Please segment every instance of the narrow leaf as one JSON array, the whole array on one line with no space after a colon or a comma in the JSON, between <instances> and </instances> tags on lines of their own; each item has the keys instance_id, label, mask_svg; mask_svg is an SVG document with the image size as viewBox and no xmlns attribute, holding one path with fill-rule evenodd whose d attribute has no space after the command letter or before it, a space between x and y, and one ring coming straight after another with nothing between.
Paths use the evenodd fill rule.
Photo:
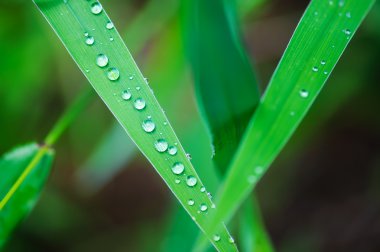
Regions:
<instances>
[{"instance_id":1,"label":"narrow leaf","mask_svg":"<svg viewBox=\"0 0 380 252\"><path fill-rule=\"evenodd\" d=\"M141 151L153 165L180 202L201 229L219 251L236 251L235 245L228 242L229 236L227 229L219 222L221 228L217 233L223 238L219 241L214 241L214 233L209 232L205 224L209 213L215 211L213 203L209 197L199 189L203 186L201 181L186 155L164 113L153 94L151 90L121 38L109 19L100 3L96 1L46 0L35 0L36 4L62 41L73 58L99 95Z\"/></svg>"},{"instance_id":2,"label":"narrow leaf","mask_svg":"<svg viewBox=\"0 0 380 252\"><path fill-rule=\"evenodd\" d=\"M232 163L224 185L219 193L219 202L217 212L210 225L215 226L222 220L227 220L231 217L243 200L252 190L265 171L277 156L297 127L314 101L344 50L362 21L373 4L375 0L365 0L361 1L353 0L325 1L315 0L310 3L299 24L280 62L271 79L269 86L248 127L244 138Z\"/></svg>"},{"instance_id":3,"label":"narrow leaf","mask_svg":"<svg viewBox=\"0 0 380 252\"><path fill-rule=\"evenodd\" d=\"M13 230L17 225L33 208L49 174L54 155L52 150L45 146L39 146L33 143L15 149L7 153L0 158L0 179L1 177L0 189L0 248L4 245L7 239Z\"/></svg>"}]
</instances>

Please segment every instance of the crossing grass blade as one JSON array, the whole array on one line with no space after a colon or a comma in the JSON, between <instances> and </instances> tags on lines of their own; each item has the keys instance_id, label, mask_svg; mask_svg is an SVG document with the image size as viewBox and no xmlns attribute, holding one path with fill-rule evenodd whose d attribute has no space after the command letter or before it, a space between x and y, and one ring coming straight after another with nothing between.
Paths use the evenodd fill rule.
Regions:
<instances>
[{"instance_id":1,"label":"crossing grass blade","mask_svg":"<svg viewBox=\"0 0 380 252\"><path fill-rule=\"evenodd\" d=\"M259 101L259 93L255 76L241 41L240 34L237 24L236 7L233 1L212 0L208 1L196 0L185 0L182 7L183 19L183 32L188 55L193 71L195 87L199 107L206 122L209 127L215 152L214 159L222 174L226 170L236 149L249 120Z\"/></svg>"},{"instance_id":2,"label":"crossing grass blade","mask_svg":"<svg viewBox=\"0 0 380 252\"><path fill-rule=\"evenodd\" d=\"M53 151L48 146L39 146L35 143L31 143L17 148L7 153L0 158L0 176L1 180L0 187L0 250L4 245L12 231L17 225L33 208L49 174L54 155Z\"/></svg>"},{"instance_id":3,"label":"crossing grass blade","mask_svg":"<svg viewBox=\"0 0 380 252\"><path fill-rule=\"evenodd\" d=\"M253 189L266 170L279 153L298 126L320 91L349 42L373 4L374 0L359 1L355 0L324 1L314 0L309 5L296 29L284 54L271 79L268 87L254 115L251 120L237 153L234 158L225 181L218 195L218 210L209 225L215 227L221 220L228 221L242 202Z\"/></svg>"},{"instance_id":4,"label":"crossing grass blade","mask_svg":"<svg viewBox=\"0 0 380 252\"><path fill-rule=\"evenodd\" d=\"M221 240L214 240L214 234L207 229L206 222L210 213L215 211L214 205L210 198L200 190L203 185L167 119L146 80L140 71L120 36L99 2L95 1L47 0L35 0L35 3L57 34L79 67L98 94L141 151L152 164L182 205L218 251L236 251L235 245L229 242L229 233L221 222L218 230ZM169 154L168 147L177 148L177 153ZM194 201L194 204L188 203Z\"/></svg>"}]
</instances>

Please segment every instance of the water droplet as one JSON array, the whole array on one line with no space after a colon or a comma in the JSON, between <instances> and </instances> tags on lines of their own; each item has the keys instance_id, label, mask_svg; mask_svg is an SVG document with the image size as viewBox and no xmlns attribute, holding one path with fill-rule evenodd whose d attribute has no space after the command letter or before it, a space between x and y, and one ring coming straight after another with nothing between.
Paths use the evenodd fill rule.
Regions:
<instances>
[{"instance_id":1,"label":"water droplet","mask_svg":"<svg viewBox=\"0 0 380 252\"><path fill-rule=\"evenodd\" d=\"M129 77L129 80L133 80L134 78L133 74L132 76L131 74Z\"/></svg>"},{"instance_id":2,"label":"water droplet","mask_svg":"<svg viewBox=\"0 0 380 252\"><path fill-rule=\"evenodd\" d=\"M134 107L138 110L141 110L145 108L146 107L146 103L144 99L140 98L139 98L137 99L136 99L134 103Z\"/></svg>"},{"instance_id":3,"label":"water droplet","mask_svg":"<svg viewBox=\"0 0 380 252\"><path fill-rule=\"evenodd\" d=\"M213 236L213 240L216 242L220 241L220 239L221 239L219 235L217 235L217 234Z\"/></svg>"},{"instance_id":4,"label":"water droplet","mask_svg":"<svg viewBox=\"0 0 380 252\"><path fill-rule=\"evenodd\" d=\"M205 192L206 190L206 189L203 185L200 189L201 192Z\"/></svg>"},{"instance_id":5,"label":"water droplet","mask_svg":"<svg viewBox=\"0 0 380 252\"><path fill-rule=\"evenodd\" d=\"M186 153L186 156L189 161L190 159L191 161L192 157L190 153Z\"/></svg>"},{"instance_id":6,"label":"water droplet","mask_svg":"<svg viewBox=\"0 0 380 252\"><path fill-rule=\"evenodd\" d=\"M168 149L168 145L167 141L163 139L160 139L156 141L154 145L155 145L155 149L159 152L164 152Z\"/></svg>"},{"instance_id":7,"label":"water droplet","mask_svg":"<svg viewBox=\"0 0 380 252\"><path fill-rule=\"evenodd\" d=\"M340 0L338 4L340 6L338 7L343 7L344 5L344 1L342 0Z\"/></svg>"},{"instance_id":8,"label":"water droplet","mask_svg":"<svg viewBox=\"0 0 380 252\"><path fill-rule=\"evenodd\" d=\"M162 123L165 125L165 126L169 124L165 121L165 122Z\"/></svg>"},{"instance_id":9,"label":"water droplet","mask_svg":"<svg viewBox=\"0 0 380 252\"><path fill-rule=\"evenodd\" d=\"M212 202L211 208L214 209L216 208L216 205L213 203Z\"/></svg>"},{"instance_id":10,"label":"water droplet","mask_svg":"<svg viewBox=\"0 0 380 252\"><path fill-rule=\"evenodd\" d=\"M187 205L193 206L195 202L193 201L195 200L189 199L187 203L189 204Z\"/></svg>"},{"instance_id":11,"label":"water droplet","mask_svg":"<svg viewBox=\"0 0 380 252\"><path fill-rule=\"evenodd\" d=\"M318 13L316 10L314 13L315 16L319 14Z\"/></svg>"},{"instance_id":12,"label":"water droplet","mask_svg":"<svg viewBox=\"0 0 380 252\"><path fill-rule=\"evenodd\" d=\"M138 91L142 88L139 86L137 86L136 89Z\"/></svg>"},{"instance_id":13,"label":"water droplet","mask_svg":"<svg viewBox=\"0 0 380 252\"><path fill-rule=\"evenodd\" d=\"M91 12L96 15L102 12L103 9L101 4L97 2L96 2L92 4L91 7Z\"/></svg>"},{"instance_id":14,"label":"water droplet","mask_svg":"<svg viewBox=\"0 0 380 252\"><path fill-rule=\"evenodd\" d=\"M303 89L302 88L299 92L299 95L303 98L307 98L309 96L309 92L307 90Z\"/></svg>"},{"instance_id":15,"label":"water droplet","mask_svg":"<svg viewBox=\"0 0 380 252\"><path fill-rule=\"evenodd\" d=\"M350 35L351 33L352 32L348 29L346 29L342 31L347 35Z\"/></svg>"},{"instance_id":16,"label":"water droplet","mask_svg":"<svg viewBox=\"0 0 380 252\"><path fill-rule=\"evenodd\" d=\"M207 211L208 208L206 204L201 204L200 206L200 210L203 212Z\"/></svg>"},{"instance_id":17,"label":"water droplet","mask_svg":"<svg viewBox=\"0 0 380 252\"><path fill-rule=\"evenodd\" d=\"M258 174L258 175L263 173L264 169L262 166L259 166L255 167L255 173Z\"/></svg>"},{"instance_id":18,"label":"water droplet","mask_svg":"<svg viewBox=\"0 0 380 252\"><path fill-rule=\"evenodd\" d=\"M312 69L313 72L317 72L318 71L318 67L314 66Z\"/></svg>"},{"instance_id":19,"label":"water droplet","mask_svg":"<svg viewBox=\"0 0 380 252\"><path fill-rule=\"evenodd\" d=\"M116 68L109 68L107 74L108 79L112 81L114 81L118 79L119 79L120 75L119 70Z\"/></svg>"},{"instance_id":20,"label":"water droplet","mask_svg":"<svg viewBox=\"0 0 380 252\"><path fill-rule=\"evenodd\" d=\"M174 146L170 146L168 149L168 153L173 156L176 155L177 151L177 148Z\"/></svg>"},{"instance_id":21,"label":"water droplet","mask_svg":"<svg viewBox=\"0 0 380 252\"><path fill-rule=\"evenodd\" d=\"M107 56L103 54L99 54L96 59L96 64L100 67L105 67L108 63L108 58Z\"/></svg>"},{"instance_id":22,"label":"water droplet","mask_svg":"<svg viewBox=\"0 0 380 252\"><path fill-rule=\"evenodd\" d=\"M294 110L293 112L292 110L290 113L290 116L294 116L295 114Z\"/></svg>"},{"instance_id":23,"label":"water droplet","mask_svg":"<svg viewBox=\"0 0 380 252\"><path fill-rule=\"evenodd\" d=\"M149 133L154 131L155 129L155 124L152 120L148 119L146 120L144 120L142 124L142 127L145 132Z\"/></svg>"},{"instance_id":24,"label":"water droplet","mask_svg":"<svg viewBox=\"0 0 380 252\"><path fill-rule=\"evenodd\" d=\"M349 12L347 12L346 15L347 18L351 18L351 13Z\"/></svg>"},{"instance_id":25,"label":"water droplet","mask_svg":"<svg viewBox=\"0 0 380 252\"><path fill-rule=\"evenodd\" d=\"M178 175L182 174L185 168L183 164L179 162L176 162L172 167L172 172L177 175Z\"/></svg>"},{"instance_id":26,"label":"water droplet","mask_svg":"<svg viewBox=\"0 0 380 252\"><path fill-rule=\"evenodd\" d=\"M108 21L106 25L106 27L109 31L110 30L114 28L114 24L110 21Z\"/></svg>"},{"instance_id":27,"label":"water droplet","mask_svg":"<svg viewBox=\"0 0 380 252\"><path fill-rule=\"evenodd\" d=\"M256 182L257 181L257 177L254 175L250 175L250 177L249 175L247 179L250 184L252 184Z\"/></svg>"},{"instance_id":28,"label":"water droplet","mask_svg":"<svg viewBox=\"0 0 380 252\"><path fill-rule=\"evenodd\" d=\"M126 90L124 91L123 91L121 96L122 98L122 99L126 100L130 100L131 96L132 96L130 92Z\"/></svg>"},{"instance_id":29,"label":"water droplet","mask_svg":"<svg viewBox=\"0 0 380 252\"><path fill-rule=\"evenodd\" d=\"M320 63L323 65L327 64L326 63L325 59L324 61L323 59Z\"/></svg>"},{"instance_id":30,"label":"water droplet","mask_svg":"<svg viewBox=\"0 0 380 252\"><path fill-rule=\"evenodd\" d=\"M231 243L235 243L235 241L233 237L229 237L228 241Z\"/></svg>"},{"instance_id":31,"label":"water droplet","mask_svg":"<svg viewBox=\"0 0 380 252\"><path fill-rule=\"evenodd\" d=\"M88 45L93 45L95 40L94 39L92 36L90 36L85 39L85 43Z\"/></svg>"},{"instance_id":32,"label":"water droplet","mask_svg":"<svg viewBox=\"0 0 380 252\"><path fill-rule=\"evenodd\" d=\"M208 198L212 199L212 194L209 192L207 192L207 194Z\"/></svg>"},{"instance_id":33,"label":"water droplet","mask_svg":"<svg viewBox=\"0 0 380 252\"><path fill-rule=\"evenodd\" d=\"M328 73L328 71L324 71L324 74L327 75Z\"/></svg>"},{"instance_id":34,"label":"water droplet","mask_svg":"<svg viewBox=\"0 0 380 252\"><path fill-rule=\"evenodd\" d=\"M84 34L85 37L89 36L89 34L90 33L86 32Z\"/></svg>"},{"instance_id":35,"label":"water droplet","mask_svg":"<svg viewBox=\"0 0 380 252\"><path fill-rule=\"evenodd\" d=\"M187 177L186 182L188 186L193 187L197 184L197 180L193 175L192 177L191 175Z\"/></svg>"},{"instance_id":36,"label":"water droplet","mask_svg":"<svg viewBox=\"0 0 380 252\"><path fill-rule=\"evenodd\" d=\"M109 39L111 42L115 40L114 39L113 37L109 37L111 38Z\"/></svg>"},{"instance_id":37,"label":"water droplet","mask_svg":"<svg viewBox=\"0 0 380 252\"><path fill-rule=\"evenodd\" d=\"M332 4L333 6L333 1L331 0L329 2L330 7Z\"/></svg>"},{"instance_id":38,"label":"water droplet","mask_svg":"<svg viewBox=\"0 0 380 252\"><path fill-rule=\"evenodd\" d=\"M180 180L179 179L175 179L175 183L178 184L180 183Z\"/></svg>"}]
</instances>

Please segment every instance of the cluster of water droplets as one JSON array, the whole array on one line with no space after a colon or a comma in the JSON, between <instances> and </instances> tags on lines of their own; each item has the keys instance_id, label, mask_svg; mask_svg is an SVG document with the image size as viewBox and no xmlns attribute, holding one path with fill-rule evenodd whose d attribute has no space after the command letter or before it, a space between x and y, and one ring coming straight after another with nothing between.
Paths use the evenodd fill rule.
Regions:
<instances>
[{"instance_id":1,"label":"cluster of water droplets","mask_svg":"<svg viewBox=\"0 0 380 252\"><path fill-rule=\"evenodd\" d=\"M178 161L174 161L170 168L171 171L175 177L174 181L176 184L180 184L182 180L188 188L194 189L198 185L198 180L196 176L190 174L186 174L186 168L183 162ZM120 80L121 76L119 69L113 66L108 66L112 63L106 54L101 53L96 56L95 63L98 67L105 70L105 74L108 80L115 82ZM177 143L170 144L165 138L161 137L154 141L153 146L156 151L162 155L167 154L171 157L175 157L178 152ZM147 103L142 97L138 96L134 98L133 92L131 92L131 88L128 88L120 93L121 101L131 101L135 110L140 111L146 111ZM144 132L148 134L154 134L158 127L151 116L149 116L141 122L141 127ZM197 209L198 214L203 213L207 213L210 207L215 209L215 204L212 203L209 207L205 202L197 202L193 199L188 199L186 204L192 207L197 206L198 210ZM103 11L102 5L96 1L95 3L91 4L91 12L95 15L100 15ZM96 39L87 32L85 32L85 44L88 46L92 46L96 43ZM114 29L114 24L109 20L105 25L105 29L110 30ZM208 198L211 199L211 194L207 192L204 186L201 186L200 193L206 193ZM216 234L212 239L216 242L222 240L220 236ZM132 82L134 79L134 75L130 75L126 78ZM187 152L186 158L191 161L191 155ZM137 85L135 88L137 92L140 91L141 87ZM233 237L229 237L229 242L234 243ZM168 126L167 121L163 122L163 126ZM110 41L115 40L111 36ZM192 217L195 221L196 217L192 216ZM147 78L144 82L148 83ZM171 160L167 158L164 160Z\"/></svg>"}]
</instances>

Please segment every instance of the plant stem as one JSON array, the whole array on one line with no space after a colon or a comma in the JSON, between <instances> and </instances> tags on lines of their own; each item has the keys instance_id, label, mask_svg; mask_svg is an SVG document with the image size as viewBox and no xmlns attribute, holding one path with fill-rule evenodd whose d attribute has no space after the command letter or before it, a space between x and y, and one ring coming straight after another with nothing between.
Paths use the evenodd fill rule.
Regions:
<instances>
[{"instance_id":1,"label":"plant stem","mask_svg":"<svg viewBox=\"0 0 380 252\"><path fill-rule=\"evenodd\" d=\"M67 108L65 112L61 117L56 123L48 134L44 141L45 145L52 146L62 134L64 131L77 117L87 106L91 100L95 97L92 89L86 89L83 93L79 95L73 103Z\"/></svg>"}]
</instances>

